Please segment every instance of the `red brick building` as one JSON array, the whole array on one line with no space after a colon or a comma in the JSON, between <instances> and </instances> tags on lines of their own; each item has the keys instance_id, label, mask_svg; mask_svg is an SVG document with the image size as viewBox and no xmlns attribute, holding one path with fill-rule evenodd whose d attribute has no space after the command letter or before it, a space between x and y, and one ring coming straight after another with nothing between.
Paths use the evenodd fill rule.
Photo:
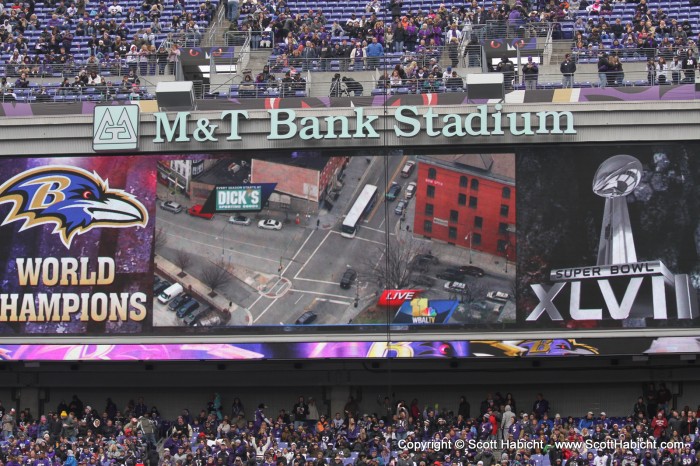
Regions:
<instances>
[{"instance_id":1,"label":"red brick building","mask_svg":"<svg viewBox=\"0 0 700 466\"><path fill-rule=\"evenodd\" d=\"M515 210L516 202L515 179L515 154L462 154L455 155L418 156L417 186L414 225L415 233L424 237L504 257L510 260L515 260Z\"/></svg>"},{"instance_id":2,"label":"red brick building","mask_svg":"<svg viewBox=\"0 0 700 466\"><path fill-rule=\"evenodd\" d=\"M322 200L326 199L338 184L338 177L350 158L343 156L328 157L315 153L303 153L296 157L286 158L253 159L251 169L251 183L278 183L274 192L291 197L292 206L312 212L317 211Z\"/></svg>"}]
</instances>

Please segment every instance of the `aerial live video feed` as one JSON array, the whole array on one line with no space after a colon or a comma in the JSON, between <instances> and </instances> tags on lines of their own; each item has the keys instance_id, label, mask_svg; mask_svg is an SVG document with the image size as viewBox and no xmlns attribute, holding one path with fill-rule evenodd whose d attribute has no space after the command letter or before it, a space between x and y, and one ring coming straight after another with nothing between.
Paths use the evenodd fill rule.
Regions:
<instances>
[{"instance_id":1,"label":"aerial live video feed","mask_svg":"<svg viewBox=\"0 0 700 466\"><path fill-rule=\"evenodd\" d=\"M367 156L329 155L320 152L300 151L283 158L242 157L163 158L158 164L158 208L156 212L155 243L154 327L250 325L264 326L357 325L373 326L454 325L500 325L514 322L515 180L513 154L419 155L401 151ZM189 286L215 287L216 301L224 312L209 312L187 292ZM178 296L156 299L176 280L184 283L174 288ZM182 173L197 173L188 180Z\"/></svg>"}]
</instances>

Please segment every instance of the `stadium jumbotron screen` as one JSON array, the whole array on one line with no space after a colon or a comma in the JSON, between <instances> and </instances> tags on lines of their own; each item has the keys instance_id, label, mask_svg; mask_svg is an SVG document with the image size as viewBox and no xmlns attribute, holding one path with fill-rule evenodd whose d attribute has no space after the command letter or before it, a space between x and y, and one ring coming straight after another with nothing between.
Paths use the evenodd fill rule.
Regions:
<instances>
[{"instance_id":1,"label":"stadium jumbotron screen","mask_svg":"<svg viewBox=\"0 0 700 466\"><path fill-rule=\"evenodd\" d=\"M664 143L657 146L623 145L516 148L510 152L475 153L453 148L448 152L395 149L389 153L298 151L272 155L181 154L3 159L0 164L0 333L8 336L55 334L94 336L207 334L214 335L299 333L318 340L319 331L330 332L402 333L481 330L504 331L698 327L698 251L700 163L692 156L698 145Z\"/></svg>"}]
</instances>

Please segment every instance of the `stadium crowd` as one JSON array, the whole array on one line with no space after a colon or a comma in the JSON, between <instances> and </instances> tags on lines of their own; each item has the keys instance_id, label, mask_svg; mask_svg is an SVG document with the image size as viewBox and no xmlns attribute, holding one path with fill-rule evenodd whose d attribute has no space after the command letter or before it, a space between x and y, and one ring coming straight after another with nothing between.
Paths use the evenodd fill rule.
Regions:
<instances>
[{"instance_id":1,"label":"stadium crowd","mask_svg":"<svg viewBox=\"0 0 700 466\"><path fill-rule=\"evenodd\" d=\"M671 392L662 384L657 388L650 384L625 417L609 417L603 412L596 416L592 411L579 419L552 413L547 399L540 393L532 405L517 402L511 394L490 393L474 408L464 397L450 409L433 404L379 398L369 410L350 396L342 412L328 413L311 398L299 397L289 411L282 409L275 415L267 413L265 404L247 410L238 398L234 399L230 411L225 413L218 393L197 415L185 410L172 422L162 419L157 408L147 406L142 398L131 402L121 411L110 398L102 411L84 403L75 395L69 403L61 402L54 411L35 417L26 409L19 412L0 406L2 433L0 444L0 466L150 465L155 466L284 466L288 465L377 466L563 466L693 466L697 464L700 445L697 418L700 414L688 406L679 411L673 408ZM583 442L587 440L598 442L609 440L644 442L661 440L678 442L671 448L629 447L593 448L555 445L555 441ZM484 441L502 439L540 442L537 447L517 446L499 448L455 447L458 439ZM441 446L410 450L402 448L406 441L434 441Z\"/></svg>"},{"instance_id":2,"label":"stadium crowd","mask_svg":"<svg viewBox=\"0 0 700 466\"><path fill-rule=\"evenodd\" d=\"M91 100L98 100L144 96L139 77L159 74L172 73L180 52L178 43L197 45L202 33L200 29L211 22L217 6L208 0L200 4L182 1L144 0L137 7L135 2L126 2L126 6L118 0L89 2L85 0L48 0L37 2L33 0L0 0L0 72L3 100L22 100L16 98L31 96L40 102L58 96L87 96ZM54 78L65 79L62 83L44 83L44 90L35 78ZM131 85L126 89L123 77L127 77Z\"/></svg>"},{"instance_id":3,"label":"stadium crowd","mask_svg":"<svg viewBox=\"0 0 700 466\"><path fill-rule=\"evenodd\" d=\"M698 69L698 32L692 29L698 26L688 17L677 19L661 8L651 8L645 0L635 2L633 17L621 15L620 3L609 0L528 0L452 3L424 9L412 0L370 0L345 18L329 20L321 4L304 12L292 0L228 0L225 7L231 25L225 37L233 44L240 44L239 32L250 33L252 48L271 47L270 72L279 74L277 87L286 72L322 71L395 70L401 78L401 85L392 71L380 81L395 81L378 89L406 89L410 92L439 92L456 88L464 76L451 76L459 65L481 66L480 40L501 37L531 37L542 33L541 25L551 25L555 40L573 36L571 58L574 66L562 71L564 88L574 86L575 63L596 63L600 74L599 87L625 84L623 65L624 61L647 61L648 85L693 82ZM35 101L63 99L98 100L149 97L138 77L172 72L181 52L176 44L198 45L204 27L211 23L218 6L210 0L199 3L185 0L101 1L71 0L0 0L0 60L3 98ZM527 89L536 88L538 77L530 66L531 75L521 81ZM64 83L36 83L35 78L69 78L70 87ZM125 88L125 74L131 82L131 88ZM443 75L449 61L450 76ZM491 71L504 71L490 63ZM507 78L507 89L514 83Z\"/></svg>"}]
</instances>

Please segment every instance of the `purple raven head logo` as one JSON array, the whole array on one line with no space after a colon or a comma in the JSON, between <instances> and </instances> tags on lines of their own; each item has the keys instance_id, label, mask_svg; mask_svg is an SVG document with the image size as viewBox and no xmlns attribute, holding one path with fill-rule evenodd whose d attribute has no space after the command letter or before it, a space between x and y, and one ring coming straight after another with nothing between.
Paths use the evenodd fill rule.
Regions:
<instances>
[{"instance_id":1,"label":"purple raven head logo","mask_svg":"<svg viewBox=\"0 0 700 466\"><path fill-rule=\"evenodd\" d=\"M24 221L20 231L44 224L54 224L53 233L58 234L65 246L69 248L74 237L97 227L124 228L137 226L145 227L148 221L148 214L144 206L132 195L122 190L109 188L108 180L104 180L96 173L91 173L81 168L62 166L48 166L28 170L13 177L0 186L0 203L12 203L12 209L2 223L2 226L15 221Z\"/></svg>"}]
</instances>

